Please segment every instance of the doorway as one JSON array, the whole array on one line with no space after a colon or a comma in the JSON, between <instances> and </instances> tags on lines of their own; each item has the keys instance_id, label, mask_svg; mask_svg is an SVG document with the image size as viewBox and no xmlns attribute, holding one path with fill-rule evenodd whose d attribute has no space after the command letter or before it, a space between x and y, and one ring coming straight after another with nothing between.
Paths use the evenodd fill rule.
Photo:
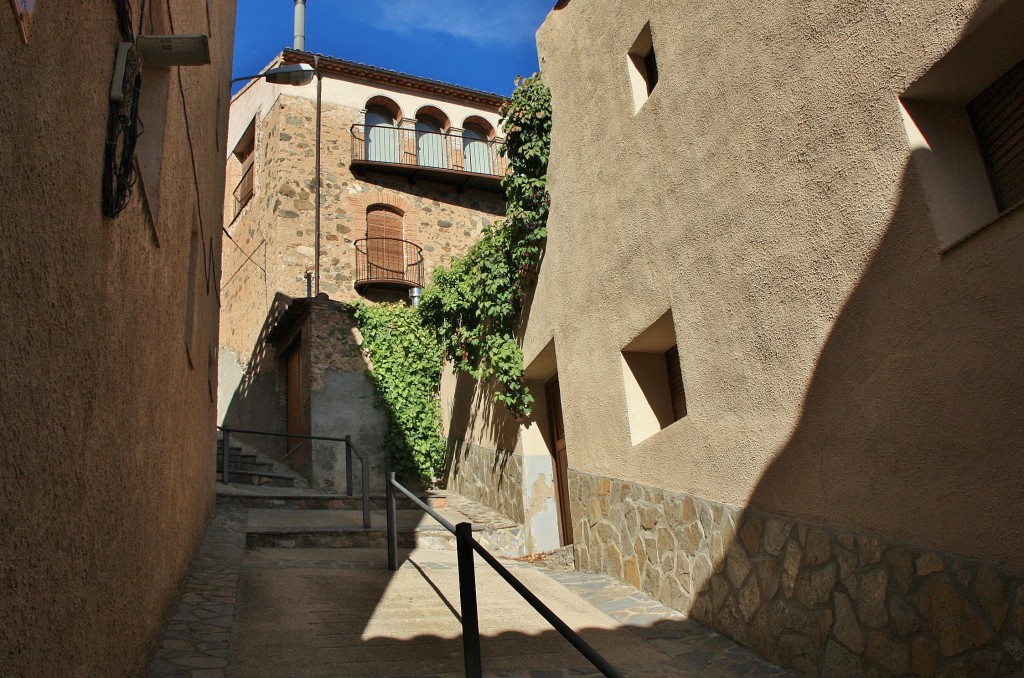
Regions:
<instances>
[{"instance_id":1,"label":"doorway","mask_svg":"<svg viewBox=\"0 0 1024 678\"><path fill-rule=\"evenodd\" d=\"M573 528L569 498L567 458L559 383L556 373L545 385L545 397L547 404L548 426L551 441L552 467L561 544L565 546L573 543Z\"/></svg>"}]
</instances>

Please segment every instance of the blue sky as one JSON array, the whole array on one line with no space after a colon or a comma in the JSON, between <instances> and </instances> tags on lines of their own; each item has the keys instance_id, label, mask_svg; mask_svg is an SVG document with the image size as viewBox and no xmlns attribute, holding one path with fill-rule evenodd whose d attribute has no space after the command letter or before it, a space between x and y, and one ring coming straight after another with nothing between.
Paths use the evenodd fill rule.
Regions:
<instances>
[{"instance_id":1,"label":"blue sky","mask_svg":"<svg viewBox=\"0 0 1024 678\"><path fill-rule=\"evenodd\" d=\"M555 2L552 0L307 0L306 50L509 96L517 75L529 76L538 69L534 34ZM292 46L294 0L238 0L234 57L234 77L258 73L282 48ZM234 92L245 83L236 83Z\"/></svg>"}]
</instances>

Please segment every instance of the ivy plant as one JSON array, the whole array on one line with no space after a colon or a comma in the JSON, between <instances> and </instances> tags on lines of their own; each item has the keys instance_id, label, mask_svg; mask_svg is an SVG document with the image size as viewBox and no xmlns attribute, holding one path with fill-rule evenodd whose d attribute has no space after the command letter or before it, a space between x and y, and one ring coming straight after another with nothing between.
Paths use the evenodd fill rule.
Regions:
<instances>
[{"instance_id":1,"label":"ivy plant","mask_svg":"<svg viewBox=\"0 0 1024 678\"><path fill-rule=\"evenodd\" d=\"M464 256L453 259L449 266L434 269L433 284L424 290L420 307L425 324L435 329L446 358L458 369L484 380L495 379L500 386L495 392L495 399L503 403L518 420L530 414L533 399L525 385L523 358L516 334L525 294L535 279L546 236L546 225L550 201L545 185L550 144L551 114L550 94L538 74L529 78L517 80L517 88L502 110L501 124L506 137L501 149L508 161L509 171L501 182L506 198L506 218L486 228L481 238Z\"/></svg>"},{"instance_id":2,"label":"ivy plant","mask_svg":"<svg viewBox=\"0 0 1024 678\"><path fill-rule=\"evenodd\" d=\"M445 448L442 436L438 388L443 360L441 350L434 331L423 326L415 308L399 303L368 305L360 302L355 305L355 313L363 339L362 346L370 358L372 367L369 373L383 408L389 415L389 428L385 443L390 468L403 480L423 480L432 484L438 480L444 466Z\"/></svg>"},{"instance_id":3,"label":"ivy plant","mask_svg":"<svg viewBox=\"0 0 1024 678\"><path fill-rule=\"evenodd\" d=\"M523 357L516 334L525 294L535 280L543 249L549 205L546 181L551 125L550 94L538 75L517 80L517 88L502 110L501 124L506 138L500 151L507 158L509 170L501 182L506 198L506 218L489 226L466 254L433 271L433 282L424 289L418 309L399 304L356 305L356 315L363 337L363 347L372 362L371 376L391 421L387 444L391 465L399 475L435 482L443 470L445 446L441 433L438 392L441 369L444 359L478 379L497 381L494 399L503 403L518 420L530 414L533 399L524 383Z\"/></svg>"}]
</instances>

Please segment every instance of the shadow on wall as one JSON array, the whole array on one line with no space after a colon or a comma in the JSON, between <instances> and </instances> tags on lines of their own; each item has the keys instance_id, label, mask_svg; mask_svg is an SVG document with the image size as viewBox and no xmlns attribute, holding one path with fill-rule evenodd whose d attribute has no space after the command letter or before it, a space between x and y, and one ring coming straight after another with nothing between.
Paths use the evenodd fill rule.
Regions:
<instances>
[{"instance_id":1,"label":"shadow on wall","mask_svg":"<svg viewBox=\"0 0 1024 678\"><path fill-rule=\"evenodd\" d=\"M240 382L231 397L223 418L223 425L228 427L280 433L287 433L287 395L283 381L285 368L279 364L282 360L279 351L280 347L272 335L294 299L278 291L275 295L253 348ZM240 434L232 434L232 438L258 450L276 461L285 461L288 455L287 439L283 438ZM293 465L295 460L288 458L286 463L300 473L309 473ZM308 422L308 407L305 415Z\"/></svg>"},{"instance_id":2,"label":"shadow on wall","mask_svg":"<svg viewBox=\"0 0 1024 678\"><path fill-rule=\"evenodd\" d=\"M458 372L454 375L455 383L447 440L447 455L443 477L450 479L459 475L460 465L469 446L469 441L478 440L490 441L493 445L491 451L496 451L491 472L500 478L516 445L519 427L503 405L494 401L495 384L478 381L467 373ZM480 429L473 425L479 423Z\"/></svg>"},{"instance_id":3,"label":"shadow on wall","mask_svg":"<svg viewBox=\"0 0 1024 678\"><path fill-rule=\"evenodd\" d=\"M743 511L695 497L579 473L573 504L581 568L608 572L628 580L771 659L808 675L1017 675L1024 667L1024 452L1024 268L1024 209L1011 213L944 254L939 254L919 181L911 168L904 176L899 204L870 263L833 325L806 392L802 413L789 441L767 467Z\"/></svg>"}]
</instances>

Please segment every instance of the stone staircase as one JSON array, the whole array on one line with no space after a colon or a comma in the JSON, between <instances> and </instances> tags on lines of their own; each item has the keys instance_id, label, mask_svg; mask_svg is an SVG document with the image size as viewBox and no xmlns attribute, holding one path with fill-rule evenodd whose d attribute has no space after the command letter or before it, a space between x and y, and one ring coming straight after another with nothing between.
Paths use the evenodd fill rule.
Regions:
<instances>
[{"instance_id":1,"label":"stone staircase","mask_svg":"<svg viewBox=\"0 0 1024 678\"><path fill-rule=\"evenodd\" d=\"M215 676L222 678L290 678L340 676L463 676L461 608L454 541L409 500L399 502L400 567L393 573L386 566L384 497L370 496L371 528L363 528L361 499L296 487L241 483L219 484L216 510L184 588L183 596L149 665L148 678ZM427 492L421 498L451 522L472 522L475 538L504 560L507 568L625 675L649 678L672 676L740 676L781 678L787 674L623 583L606 576L574 572L571 562L523 557L523 527L473 501L453 493ZM475 567L484 675L557 678L600 674L478 557Z\"/></svg>"},{"instance_id":2,"label":"stone staircase","mask_svg":"<svg viewBox=\"0 0 1024 678\"><path fill-rule=\"evenodd\" d=\"M231 483L238 484L287 488L301 487L309 488L304 479L285 465L275 461L253 449L231 443L229 451L229 470ZM222 439L218 439L216 451L216 479L222 482L223 456L224 452Z\"/></svg>"}]
</instances>

